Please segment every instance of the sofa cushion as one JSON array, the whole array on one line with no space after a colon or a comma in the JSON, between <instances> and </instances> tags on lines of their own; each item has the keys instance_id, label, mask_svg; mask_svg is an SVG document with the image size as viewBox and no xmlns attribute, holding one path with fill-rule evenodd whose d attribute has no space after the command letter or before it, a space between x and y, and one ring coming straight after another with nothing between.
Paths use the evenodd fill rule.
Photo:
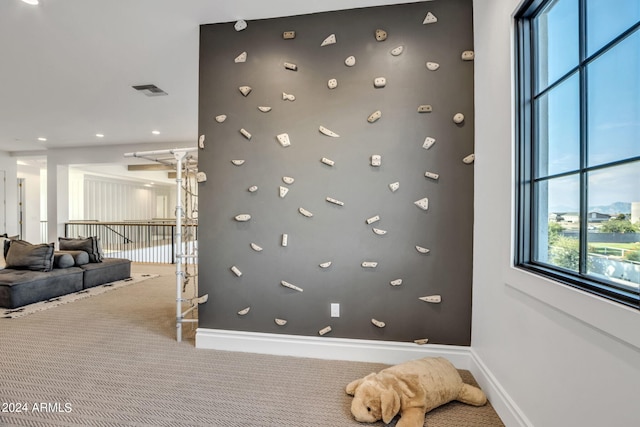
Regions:
<instances>
[{"instance_id":1,"label":"sofa cushion","mask_svg":"<svg viewBox=\"0 0 640 427\"><path fill-rule=\"evenodd\" d=\"M64 250L66 251L57 251L54 253L59 254L57 253L64 254L68 254L73 258L75 266L79 266L90 263L89 262L89 258L87 253L83 251Z\"/></svg>"},{"instance_id":2,"label":"sofa cushion","mask_svg":"<svg viewBox=\"0 0 640 427\"><path fill-rule=\"evenodd\" d=\"M54 244L38 244L34 245L28 242L21 240L14 240L10 243L6 258L6 268L22 269L26 269L34 271L42 271L46 272L52 270L53 264Z\"/></svg>"},{"instance_id":3,"label":"sofa cushion","mask_svg":"<svg viewBox=\"0 0 640 427\"><path fill-rule=\"evenodd\" d=\"M59 247L61 251L68 250L77 250L86 252L89 258L89 262L93 263L102 262L103 256L101 246L98 238L94 236L93 237L81 238L71 238L59 237Z\"/></svg>"},{"instance_id":4,"label":"sofa cushion","mask_svg":"<svg viewBox=\"0 0 640 427\"><path fill-rule=\"evenodd\" d=\"M79 267L84 270L84 276L83 280L85 289L116 281L125 279L131 277L131 261L127 259L110 258L106 258L100 263L90 263Z\"/></svg>"},{"instance_id":5,"label":"sofa cushion","mask_svg":"<svg viewBox=\"0 0 640 427\"><path fill-rule=\"evenodd\" d=\"M0 307L9 308L14 308L40 301L46 300L73 292L79 291L83 289L83 272L78 266L64 269L57 269L47 272L41 272L25 270L18 270L10 269L0 270Z\"/></svg>"},{"instance_id":6,"label":"sofa cushion","mask_svg":"<svg viewBox=\"0 0 640 427\"><path fill-rule=\"evenodd\" d=\"M68 268L74 266L75 262L74 263L74 259L70 254L64 253L54 252L54 268Z\"/></svg>"}]
</instances>

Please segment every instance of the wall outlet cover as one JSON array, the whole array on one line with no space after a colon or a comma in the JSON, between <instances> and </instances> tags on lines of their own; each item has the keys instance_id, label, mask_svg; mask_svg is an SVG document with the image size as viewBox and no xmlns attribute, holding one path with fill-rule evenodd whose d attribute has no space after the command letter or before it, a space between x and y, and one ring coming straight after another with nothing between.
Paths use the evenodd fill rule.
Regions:
<instances>
[{"instance_id":1,"label":"wall outlet cover","mask_svg":"<svg viewBox=\"0 0 640 427\"><path fill-rule=\"evenodd\" d=\"M330 305L330 309L331 317L337 318L340 317L340 304L338 303L331 303Z\"/></svg>"}]
</instances>

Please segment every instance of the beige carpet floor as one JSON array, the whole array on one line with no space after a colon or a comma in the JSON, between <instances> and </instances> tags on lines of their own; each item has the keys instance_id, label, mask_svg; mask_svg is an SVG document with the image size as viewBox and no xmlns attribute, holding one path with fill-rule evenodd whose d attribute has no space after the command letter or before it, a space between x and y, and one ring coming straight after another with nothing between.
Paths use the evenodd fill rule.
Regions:
<instances>
[{"instance_id":1,"label":"beige carpet floor","mask_svg":"<svg viewBox=\"0 0 640 427\"><path fill-rule=\"evenodd\" d=\"M16 319L0 319L0 426L296 426L364 426L351 418L349 398L343 388L350 381L386 367L380 364L333 361L195 349L193 339L195 329L186 325L182 343L175 342L175 274L172 266L136 264L133 270L139 273L157 273L160 277ZM490 405L478 408L453 402L427 414L425 425L432 427L490 427L503 425ZM468 372L460 371L467 382L475 382Z\"/></svg>"}]
</instances>

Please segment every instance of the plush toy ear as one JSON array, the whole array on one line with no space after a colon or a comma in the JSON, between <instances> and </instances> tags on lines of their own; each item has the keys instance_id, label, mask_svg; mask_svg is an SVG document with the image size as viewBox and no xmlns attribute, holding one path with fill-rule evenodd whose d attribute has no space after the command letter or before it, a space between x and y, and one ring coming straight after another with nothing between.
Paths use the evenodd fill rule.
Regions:
<instances>
[{"instance_id":1,"label":"plush toy ear","mask_svg":"<svg viewBox=\"0 0 640 427\"><path fill-rule=\"evenodd\" d=\"M358 387L360 386L362 382L371 377L375 375L375 373L372 373L366 376L366 377L355 380L348 384L345 389L347 394L353 396L355 393Z\"/></svg>"},{"instance_id":2,"label":"plush toy ear","mask_svg":"<svg viewBox=\"0 0 640 427\"><path fill-rule=\"evenodd\" d=\"M398 394L392 389L387 389L382 391L380 397L381 401L381 405L382 419L385 424L389 424L391 421L400 410L400 398Z\"/></svg>"}]
</instances>

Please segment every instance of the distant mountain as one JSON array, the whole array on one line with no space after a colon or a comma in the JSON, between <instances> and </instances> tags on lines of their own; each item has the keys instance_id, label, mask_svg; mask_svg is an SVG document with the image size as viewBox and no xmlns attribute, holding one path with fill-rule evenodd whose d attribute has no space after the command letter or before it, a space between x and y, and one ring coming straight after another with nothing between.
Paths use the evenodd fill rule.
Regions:
<instances>
[{"instance_id":1,"label":"distant mountain","mask_svg":"<svg viewBox=\"0 0 640 427\"><path fill-rule=\"evenodd\" d=\"M631 214L631 203L623 202L616 202L610 205L602 206L591 206L588 208L589 212L596 212L613 215L620 214L620 213L627 214Z\"/></svg>"},{"instance_id":2,"label":"distant mountain","mask_svg":"<svg viewBox=\"0 0 640 427\"><path fill-rule=\"evenodd\" d=\"M612 215L616 215L620 213L629 214L631 213L631 203L625 202L615 202L615 203L608 205L589 206L588 209L589 212L595 212ZM552 213L577 213L579 208L575 207L557 205L559 206L554 206L551 210Z\"/></svg>"}]
</instances>

